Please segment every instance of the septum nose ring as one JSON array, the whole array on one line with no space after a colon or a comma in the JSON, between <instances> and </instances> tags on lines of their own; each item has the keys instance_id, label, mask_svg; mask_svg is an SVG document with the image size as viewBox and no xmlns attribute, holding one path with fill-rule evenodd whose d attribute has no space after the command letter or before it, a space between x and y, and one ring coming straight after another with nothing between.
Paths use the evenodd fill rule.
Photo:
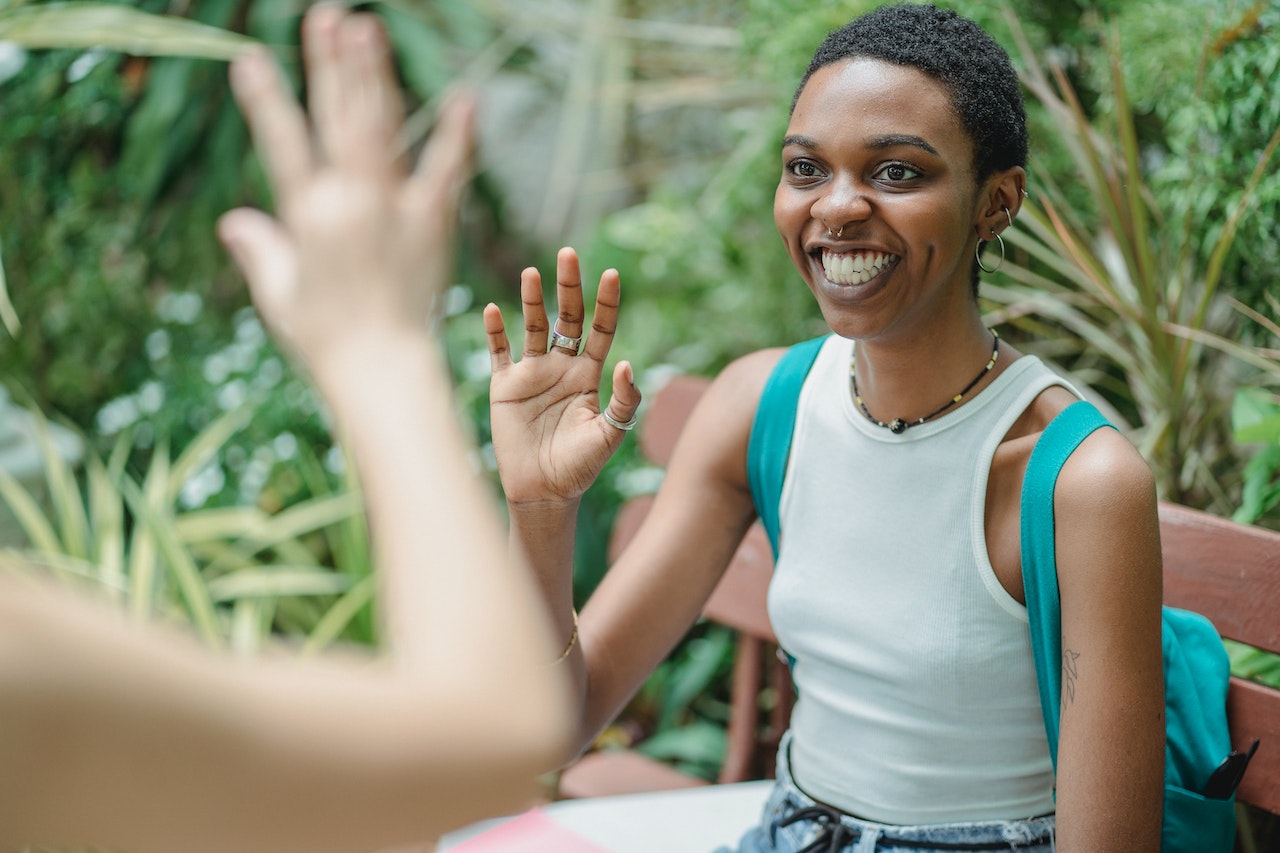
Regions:
<instances>
[{"instance_id":1,"label":"septum nose ring","mask_svg":"<svg viewBox=\"0 0 1280 853\"><path fill-rule=\"evenodd\" d=\"M843 224L839 229L834 231L828 225L827 226L824 219L823 223L826 228L827 235L830 237L834 237L838 238L842 236L843 228Z\"/></svg>"}]
</instances>

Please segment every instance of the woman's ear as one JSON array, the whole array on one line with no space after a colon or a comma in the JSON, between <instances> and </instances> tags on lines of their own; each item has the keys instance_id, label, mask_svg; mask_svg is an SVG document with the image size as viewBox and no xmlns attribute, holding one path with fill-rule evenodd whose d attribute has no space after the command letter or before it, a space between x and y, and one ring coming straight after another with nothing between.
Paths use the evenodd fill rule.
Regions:
<instances>
[{"instance_id":1,"label":"woman's ear","mask_svg":"<svg viewBox=\"0 0 1280 853\"><path fill-rule=\"evenodd\" d=\"M1017 216L1026 193L1026 171L1020 165L996 173L985 182L977 223L975 225L979 238L986 240L992 239L995 234L1008 228Z\"/></svg>"}]
</instances>

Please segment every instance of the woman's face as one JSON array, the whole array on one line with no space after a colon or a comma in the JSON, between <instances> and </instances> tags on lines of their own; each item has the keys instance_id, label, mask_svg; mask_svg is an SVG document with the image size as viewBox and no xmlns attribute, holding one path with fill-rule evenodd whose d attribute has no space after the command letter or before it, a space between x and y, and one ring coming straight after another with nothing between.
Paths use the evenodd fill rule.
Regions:
<instances>
[{"instance_id":1,"label":"woman's face","mask_svg":"<svg viewBox=\"0 0 1280 853\"><path fill-rule=\"evenodd\" d=\"M775 197L775 222L792 260L817 299L829 326L842 336L861 339L923 331L939 319L972 308L970 273L982 204L973 174L974 148L941 84L918 70L871 59L851 59L822 68L811 76L797 100L782 148L782 173Z\"/></svg>"}]
</instances>

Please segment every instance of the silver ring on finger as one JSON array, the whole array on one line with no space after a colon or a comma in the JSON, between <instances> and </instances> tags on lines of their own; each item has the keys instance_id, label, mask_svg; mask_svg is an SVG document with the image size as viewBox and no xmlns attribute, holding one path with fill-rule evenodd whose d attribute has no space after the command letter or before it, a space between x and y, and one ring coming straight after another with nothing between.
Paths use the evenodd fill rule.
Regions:
<instances>
[{"instance_id":1,"label":"silver ring on finger","mask_svg":"<svg viewBox=\"0 0 1280 853\"><path fill-rule=\"evenodd\" d=\"M563 334L558 331L558 327L553 326L548 349L558 347L574 356L578 356L582 343L582 336L572 337Z\"/></svg>"},{"instance_id":2,"label":"silver ring on finger","mask_svg":"<svg viewBox=\"0 0 1280 853\"><path fill-rule=\"evenodd\" d=\"M612 426L617 429L624 431L629 431L637 425L638 419L638 413L634 415L627 421L620 421L610 415L608 407L601 412L602 417Z\"/></svg>"}]
</instances>

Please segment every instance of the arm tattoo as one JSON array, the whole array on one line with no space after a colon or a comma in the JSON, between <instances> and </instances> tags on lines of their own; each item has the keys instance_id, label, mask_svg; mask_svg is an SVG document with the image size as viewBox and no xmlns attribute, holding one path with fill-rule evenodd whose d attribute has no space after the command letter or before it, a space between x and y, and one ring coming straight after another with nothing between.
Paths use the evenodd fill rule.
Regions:
<instances>
[{"instance_id":1,"label":"arm tattoo","mask_svg":"<svg viewBox=\"0 0 1280 853\"><path fill-rule=\"evenodd\" d=\"M1080 654L1064 646L1062 658L1062 687L1061 704L1063 708L1074 703L1076 683L1078 676L1078 667L1077 662Z\"/></svg>"}]
</instances>

